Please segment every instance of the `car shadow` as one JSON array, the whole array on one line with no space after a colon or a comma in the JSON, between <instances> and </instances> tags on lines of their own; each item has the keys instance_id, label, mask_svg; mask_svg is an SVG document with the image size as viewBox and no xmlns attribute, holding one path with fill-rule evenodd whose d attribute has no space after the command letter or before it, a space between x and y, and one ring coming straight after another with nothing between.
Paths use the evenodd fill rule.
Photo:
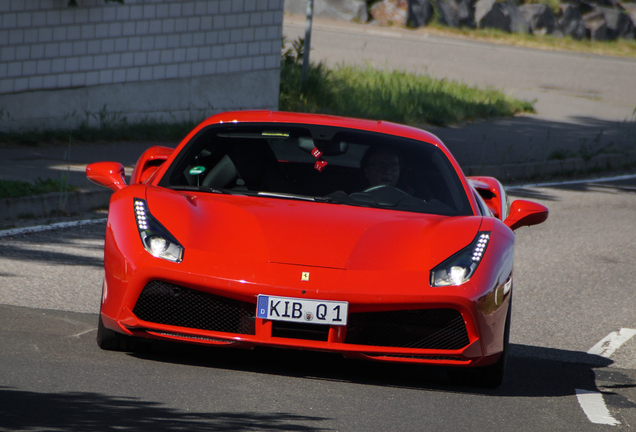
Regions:
<instances>
[{"instance_id":1,"label":"car shadow","mask_svg":"<svg viewBox=\"0 0 636 432\"><path fill-rule=\"evenodd\" d=\"M531 199L549 201L558 201L561 199L555 195L551 194L544 188L540 189L534 188L507 188L506 193L512 198Z\"/></svg>"},{"instance_id":2,"label":"car shadow","mask_svg":"<svg viewBox=\"0 0 636 432\"><path fill-rule=\"evenodd\" d=\"M575 389L596 390L595 370L604 368L612 364L611 360L587 353L525 345L511 344L504 384L496 389L484 389L451 385L444 368L424 365L402 364L346 359L337 354L258 347L252 350L230 349L165 342L156 342L151 353L130 355L146 361L153 361L284 376L302 379L324 380L359 384L420 390L452 392L511 397L538 397L575 395Z\"/></svg>"},{"instance_id":3,"label":"car shadow","mask_svg":"<svg viewBox=\"0 0 636 432\"><path fill-rule=\"evenodd\" d=\"M4 431L49 430L74 432L81 430L85 431L112 430L145 431L254 431L308 431L327 430L319 426L330 418L298 415L287 413L237 412L208 412L184 411L167 407L161 404L128 397L113 397L98 393L83 392L59 393L34 392L4 387L0 387L0 428Z\"/></svg>"}]
</instances>

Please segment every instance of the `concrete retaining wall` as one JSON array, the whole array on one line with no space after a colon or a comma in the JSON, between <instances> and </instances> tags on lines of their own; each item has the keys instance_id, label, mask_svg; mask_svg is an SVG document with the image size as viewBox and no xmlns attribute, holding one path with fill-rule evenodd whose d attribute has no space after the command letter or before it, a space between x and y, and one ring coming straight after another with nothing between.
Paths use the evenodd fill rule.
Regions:
<instances>
[{"instance_id":1,"label":"concrete retaining wall","mask_svg":"<svg viewBox=\"0 0 636 432\"><path fill-rule=\"evenodd\" d=\"M68 193L66 200L62 202L60 193L54 193L42 195L17 198L8 198L0 200L0 220L7 219L16 219L22 217L42 217L66 212L71 214L87 212L93 209L108 206L112 191L104 189L100 190Z\"/></svg>"},{"instance_id":2,"label":"concrete retaining wall","mask_svg":"<svg viewBox=\"0 0 636 432\"><path fill-rule=\"evenodd\" d=\"M0 130L75 126L88 119L90 123L126 117L133 122L145 117L168 120L199 119L212 113L230 109L277 109L282 31L282 0L208 0L202 1L126 0L124 5L96 0L78 0L79 7L67 7L68 0L0 0Z\"/></svg>"}]
</instances>

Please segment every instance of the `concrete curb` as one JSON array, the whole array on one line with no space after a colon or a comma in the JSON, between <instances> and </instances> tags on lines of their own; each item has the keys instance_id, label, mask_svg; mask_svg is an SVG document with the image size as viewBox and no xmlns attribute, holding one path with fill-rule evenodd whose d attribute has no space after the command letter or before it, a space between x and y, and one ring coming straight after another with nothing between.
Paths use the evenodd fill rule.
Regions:
<instances>
[{"instance_id":1,"label":"concrete curb","mask_svg":"<svg viewBox=\"0 0 636 432\"><path fill-rule=\"evenodd\" d=\"M489 176L494 177L503 182L514 180L534 179L549 176L579 172L582 173L598 170L616 170L624 168L628 166L636 165L636 153L631 153L627 154L604 154L598 155L588 160L580 158L573 158L562 160L554 160L543 162L535 162L523 164L512 164L473 166L462 167L466 176Z\"/></svg>"},{"instance_id":2,"label":"concrete curb","mask_svg":"<svg viewBox=\"0 0 636 432\"><path fill-rule=\"evenodd\" d=\"M45 217L57 212L78 213L83 213L95 208L108 206L112 191L104 189L105 190L85 191L74 192L68 194L66 202L64 206L61 204L61 193L55 193L17 198L8 198L0 200L0 218L5 219L15 219L26 216L33 217Z\"/></svg>"}]
</instances>

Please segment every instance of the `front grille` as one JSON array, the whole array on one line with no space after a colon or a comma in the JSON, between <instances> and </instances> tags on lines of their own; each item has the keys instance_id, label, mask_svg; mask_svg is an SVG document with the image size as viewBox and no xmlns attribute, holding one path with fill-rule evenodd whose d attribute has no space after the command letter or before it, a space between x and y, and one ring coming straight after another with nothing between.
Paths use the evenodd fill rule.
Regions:
<instances>
[{"instance_id":1,"label":"front grille","mask_svg":"<svg viewBox=\"0 0 636 432\"><path fill-rule=\"evenodd\" d=\"M317 324L299 323L280 321L272 321L272 336L274 337L291 338L327 342L328 338L329 326Z\"/></svg>"},{"instance_id":2,"label":"front grille","mask_svg":"<svg viewBox=\"0 0 636 432\"><path fill-rule=\"evenodd\" d=\"M230 345L236 343L235 341L215 338L202 336L191 335L178 333L157 331L155 330L148 330L148 333L152 334L157 335L172 337L176 337L197 340L213 342L217 343L221 343Z\"/></svg>"},{"instance_id":3,"label":"front grille","mask_svg":"<svg viewBox=\"0 0 636 432\"><path fill-rule=\"evenodd\" d=\"M434 356L418 355L386 354L364 354L368 357L380 359L383 358L410 359L409 360L413 359L420 360L439 360L462 361L468 361L467 359L463 359L458 357L446 356Z\"/></svg>"},{"instance_id":4,"label":"front grille","mask_svg":"<svg viewBox=\"0 0 636 432\"><path fill-rule=\"evenodd\" d=\"M160 281L152 281L145 286L137 301L133 312L139 319L150 322L175 326L205 330L252 335L255 334L255 305L199 291Z\"/></svg>"},{"instance_id":5,"label":"front grille","mask_svg":"<svg viewBox=\"0 0 636 432\"><path fill-rule=\"evenodd\" d=\"M456 350L468 346L469 340L464 321L460 313L453 309L425 309L423 310L408 310L381 312L351 313L349 315L345 343L362 345L406 348Z\"/></svg>"}]
</instances>

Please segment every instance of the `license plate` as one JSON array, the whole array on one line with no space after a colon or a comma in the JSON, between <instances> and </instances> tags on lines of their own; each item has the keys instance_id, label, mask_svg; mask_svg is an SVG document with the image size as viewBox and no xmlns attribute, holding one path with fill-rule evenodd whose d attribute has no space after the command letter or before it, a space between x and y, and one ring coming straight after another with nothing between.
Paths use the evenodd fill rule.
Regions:
<instances>
[{"instance_id":1,"label":"license plate","mask_svg":"<svg viewBox=\"0 0 636 432\"><path fill-rule=\"evenodd\" d=\"M315 300L259 295L258 298L257 317L270 320L330 325L347 325L348 303L346 302Z\"/></svg>"}]
</instances>

